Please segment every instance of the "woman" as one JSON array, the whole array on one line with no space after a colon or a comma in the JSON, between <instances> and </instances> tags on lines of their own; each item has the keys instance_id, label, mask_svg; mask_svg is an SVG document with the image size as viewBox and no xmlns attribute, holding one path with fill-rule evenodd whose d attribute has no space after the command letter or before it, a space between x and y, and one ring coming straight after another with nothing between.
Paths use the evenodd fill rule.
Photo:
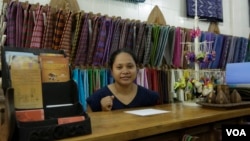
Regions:
<instances>
[{"instance_id":1,"label":"woman","mask_svg":"<svg viewBox=\"0 0 250 141\"><path fill-rule=\"evenodd\" d=\"M159 95L158 93L143 87L134 83L137 76L138 69L136 65L137 61L135 56L131 50L127 48L123 48L113 52L108 63L112 75L114 79L114 83L108 85L94 92L91 96L87 98L88 107L88 111L94 111L92 112L101 111L108 111L127 108L142 107L148 106L152 106L157 104L159 99Z\"/></svg>"}]
</instances>

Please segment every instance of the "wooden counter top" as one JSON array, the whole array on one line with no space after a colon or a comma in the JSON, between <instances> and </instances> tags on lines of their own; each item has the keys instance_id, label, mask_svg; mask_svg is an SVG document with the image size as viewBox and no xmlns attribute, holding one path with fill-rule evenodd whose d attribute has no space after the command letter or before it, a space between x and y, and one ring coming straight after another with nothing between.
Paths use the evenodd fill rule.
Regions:
<instances>
[{"instance_id":1,"label":"wooden counter top","mask_svg":"<svg viewBox=\"0 0 250 141\"><path fill-rule=\"evenodd\" d=\"M102 140L106 141L113 140L111 141L120 140L129 140L158 134L195 126L214 122L224 120L242 117L250 115L250 107L231 109L216 109L206 108L199 106L188 106L181 104L169 104L159 105L149 108L152 108L170 111L169 113L147 116L139 116L126 113L123 112L129 109L124 110L120 110L108 112L97 112L89 113L90 119L91 117L92 134L71 138L64 139L61 141L79 141L98 140L98 141ZM145 109L143 108L136 108L139 109Z\"/></svg>"}]
</instances>

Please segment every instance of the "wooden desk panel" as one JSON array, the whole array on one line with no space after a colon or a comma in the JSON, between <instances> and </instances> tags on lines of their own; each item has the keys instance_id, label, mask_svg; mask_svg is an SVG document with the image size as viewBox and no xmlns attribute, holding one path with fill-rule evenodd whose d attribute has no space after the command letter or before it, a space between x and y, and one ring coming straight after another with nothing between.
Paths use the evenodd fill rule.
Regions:
<instances>
[{"instance_id":1,"label":"wooden desk panel","mask_svg":"<svg viewBox=\"0 0 250 141\"><path fill-rule=\"evenodd\" d=\"M162 114L143 117L135 115L124 113L124 110L120 110L109 112L98 112L88 113L91 118L92 134L73 138L63 139L63 141L73 141L102 140L110 140L114 141L119 140L130 140L150 136L182 129L189 128L197 126L230 119L238 118L250 115L250 107L246 108L234 109L227 110L223 109L215 109L203 108L199 106L185 106L182 104L168 104L164 105L159 105L149 108L153 108L171 111L168 113ZM142 107L138 109L143 109Z\"/></svg>"},{"instance_id":2,"label":"wooden desk panel","mask_svg":"<svg viewBox=\"0 0 250 141\"><path fill-rule=\"evenodd\" d=\"M8 125L6 120L8 117L6 113L5 103L4 103L5 101L4 96L2 91L0 91L0 141L7 141L8 139L8 133L9 135L8 129Z\"/></svg>"}]
</instances>

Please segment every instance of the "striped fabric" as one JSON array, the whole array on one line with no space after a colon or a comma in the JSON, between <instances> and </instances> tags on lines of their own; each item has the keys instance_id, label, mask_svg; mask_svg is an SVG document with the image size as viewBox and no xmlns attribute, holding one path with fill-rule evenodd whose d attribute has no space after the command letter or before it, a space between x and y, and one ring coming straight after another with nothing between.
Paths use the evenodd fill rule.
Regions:
<instances>
[{"instance_id":1,"label":"striped fabric","mask_svg":"<svg viewBox=\"0 0 250 141\"><path fill-rule=\"evenodd\" d=\"M168 39L167 44L164 54L164 58L167 65L171 66L172 64L173 53L174 47L175 37L174 39L175 35L175 27L170 27L169 31L169 35L167 41Z\"/></svg>"},{"instance_id":2,"label":"striped fabric","mask_svg":"<svg viewBox=\"0 0 250 141\"><path fill-rule=\"evenodd\" d=\"M23 19L22 34L22 39L21 42L22 40L21 47L25 47L25 44L27 36L28 23L29 15L29 11L31 6L32 5L28 4L24 6L24 13L23 17L24 15Z\"/></svg>"},{"instance_id":3,"label":"striped fabric","mask_svg":"<svg viewBox=\"0 0 250 141\"><path fill-rule=\"evenodd\" d=\"M72 25L72 12L70 11L65 15L67 15L66 17L66 21L62 35L62 36L59 47L60 50L63 50L67 58L68 57L70 56L71 46L71 41Z\"/></svg>"},{"instance_id":4,"label":"striped fabric","mask_svg":"<svg viewBox=\"0 0 250 141\"><path fill-rule=\"evenodd\" d=\"M134 32L138 32L136 35L134 51L135 51L136 56L138 56L138 60L140 63L142 59L141 59L143 55L143 53L138 53L140 52L144 52L144 48L141 46L142 42L142 40L144 33L144 29L146 24L145 23L137 22L136 25L136 30L134 30Z\"/></svg>"},{"instance_id":5,"label":"striped fabric","mask_svg":"<svg viewBox=\"0 0 250 141\"><path fill-rule=\"evenodd\" d=\"M141 66L143 63L144 54L146 49L145 48L146 39L147 31L146 33L147 28L145 26L145 31L142 37L142 39L140 47L137 53L138 58L137 56L138 62Z\"/></svg>"},{"instance_id":6,"label":"striped fabric","mask_svg":"<svg viewBox=\"0 0 250 141\"><path fill-rule=\"evenodd\" d=\"M16 23L16 46L18 47L22 47L22 35L23 19L24 15L23 11L25 10L23 10L21 2L18 2L17 4L17 8Z\"/></svg>"},{"instance_id":7,"label":"striped fabric","mask_svg":"<svg viewBox=\"0 0 250 141\"><path fill-rule=\"evenodd\" d=\"M167 39L169 34L169 30L170 26L164 26L163 25L162 30L160 34L163 34L159 36L163 39L159 39L159 43L158 45L156 58L154 63L156 67L157 65L159 68L161 64L162 66L162 62L164 53L167 43Z\"/></svg>"},{"instance_id":8,"label":"striped fabric","mask_svg":"<svg viewBox=\"0 0 250 141\"><path fill-rule=\"evenodd\" d=\"M102 18L104 19L102 19L100 28L98 36L96 48L94 53L93 64L93 65L98 66L98 65L102 65L102 60L104 56L106 44L107 37L109 36L109 29L111 25L110 19L109 19L105 17Z\"/></svg>"},{"instance_id":9,"label":"striped fabric","mask_svg":"<svg viewBox=\"0 0 250 141\"><path fill-rule=\"evenodd\" d=\"M88 69L88 74L89 82L88 80L89 84L89 93L90 95L93 94L94 89L93 88L93 69Z\"/></svg>"},{"instance_id":10,"label":"striped fabric","mask_svg":"<svg viewBox=\"0 0 250 141\"><path fill-rule=\"evenodd\" d=\"M172 62L174 66L174 67L179 68L181 67L181 53L182 55L181 50L182 52L181 43L181 31L180 27L177 27L175 31L175 35L174 39L175 37L174 47L173 58Z\"/></svg>"},{"instance_id":11,"label":"striped fabric","mask_svg":"<svg viewBox=\"0 0 250 141\"><path fill-rule=\"evenodd\" d=\"M248 42L246 48L246 53L245 60L243 61L248 62L250 62L250 36L248 40L249 41L245 41ZM250 35L250 34L249 33L249 35Z\"/></svg>"},{"instance_id":12,"label":"striped fabric","mask_svg":"<svg viewBox=\"0 0 250 141\"><path fill-rule=\"evenodd\" d=\"M101 23L101 21L103 17L101 16L95 16L93 19L93 32L90 45L88 50L87 61L87 65L92 65L93 61L93 57L95 50L96 47L98 34Z\"/></svg>"},{"instance_id":13,"label":"striped fabric","mask_svg":"<svg viewBox=\"0 0 250 141\"><path fill-rule=\"evenodd\" d=\"M53 38L54 34L54 30L55 20L56 20L54 15L51 10L51 7L49 6L47 7L46 18L46 23L44 31L42 46L42 48L45 48L52 49Z\"/></svg>"},{"instance_id":14,"label":"striped fabric","mask_svg":"<svg viewBox=\"0 0 250 141\"><path fill-rule=\"evenodd\" d=\"M122 27L120 35L121 34L119 41L119 49L122 48L126 47L125 46L126 36L127 38L128 27L129 21L127 20L122 20Z\"/></svg>"},{"instance_id":15,"label":"striped fabric","mask_svg":"<svg viewBox=\"0 0 250 141\"><path fill-rule=\"evenodd\" d=\"M151 89L152 89L153 85L152 87L153 84L152 83L152 78L151 69L153 68L146 68L145 70L148 83L148 88Z\"/></svg>"},{"instance_id":16,"label":"striped fabric","mask_svg":"<svg viewBox=\"0 0 250 141\"><path fill-rule=\"evenodd\" d=\"M143 65L145 65L149 64L150 58L151 46L151 42L152 32L153 26L149 24L146 26L146 30L145 35L146 33L144 46L145 50L143 60Z\"/></svg>"},{"instance_id":17,"label":"striped fabric","mask_svg":"<svg viewBox=\"0 0 250 141\"><path fill-rule=\"evenodd\" d=\"M151 69L151 74L152 88L153 91L159 92L159 88L158 85L159 87L158 77L159 73L158 73L157 69Z\"/></svg>"},{"instance_id":18,"label":"striped fabric","mask_svg":"<svg viewBox=\"0 0 250 141\"><path fill-rule=\"evenodd\" d=\"M133 28L133 40L132 38L133 42L133 46L132 47L135 52L136 48L136 43L137 43L136 39L138 35L138 31L137 31L139 27L137 27L137 22L135 22Z\"/></svg>"},{"instance_id":19,"label":"striped fabric","mask_svg":"<svg viewBox=\"0 0 250 141\"><path fill-rule=\"evenodd\" d=\"M17 9L17 5L15 1L11 1L9 4L7 11L7 33L6 31L7 35L6 40L7 46L14 47L16 47L16 19Z\"/></svg>"},{"instance_id":20,"label":"striped fabric","mask_svg":"<svg viewBox=\"0 0 250 141\"><path fill-rule=\"evenodd\" d=\"M154 66L158 66L158 65L162 63L160 61L159 63L159 58L161 55L160 54L162 53L161 49L162 51L162 47L165 37L164 39L165 33L165 31L164 26L160 26L159 30L160 30L158 39L158 43L155 51L155 55L153 63Z\"/></svg>"},{"instance_id":21,"label":"striped fabric","mask_svg":"<svg viewBox=\"0 0 250 141\"><path fill-rule=\"evenodd\" d=\"M89 16L88 22L89 36L89 41L88 45L89 47L92 41L93 29L93 24L94 26L93 21L93 13L90 13Z\"/></svg>"},{"instance_id":22,"label":"striped fabric","mask_svg":"<svg viewBox=\"0 0 250 141\"><path fill-rule=\"evenodd\" d=\"M215 37L214 45L214 49L216 53L215 59L211 64L210 68L212 69L216 69L219 68L220 59L222 54L221 53L223 49L224 37L224 36L220 34L216 34Z\"/></svg>"},{"instance_id":23,"label":"striped fabric","mask_svg":"<svg viewBox=\"0 0 250 141\"><path fill-rule=\"evenodd\" d=\"M5 34L6 30L6 24L7 24L6 20L6 15L7 11L8 3L2 3L2 7L1 12L2 15L0 17L0 27L1 25L0 32L0 37L1 41L0 42L0 46L1 46L5 45L6 41L6 32ZM0 54L1 56L1 52L0 50ZM5 16L3 16L4 14Z\"/></svg>"},{"instance_id":24,"label":"striped fabric","mask_svg":"<svg viewBox=\"0 0 250 141\"><path fill-rule=\"evenodd\" d=\"M88 50L89 42L88 43L89 37L89 14L86 13L84 16L83 21L80 37L77 50L75 59L74 63L76 66L85 65L86 65L86 60L87 60L86 58Z\"/></svg>"},{"instance_id":25,"label":"striped fabric","mask_svg":"<svg viewBox=\"0 0 250 141\"><path fill-rule=\"evenodd\" d=\"M247 50L249 42L248 43L249 39L243 37L239 37L241 38L239 39L241 43L240 50L238 58L238 62L244 62L244 61L247 56Z\"/></svg>"},{"instance_id":26,"label":"striped fabric","mask_svg":"<svg viewBox=\"0 0 250 141\"><path fill-rule=\"evenodd\" d=\"M102 61L102 65L105 66L106 66L109 58L110 50L111 46L111 42L113 34L114 27L114 23L110 17L108 20L107 18L107 21L110 26L108 32L108 36L106 41L104 55Z\"/></svg>"},{"instance_id":27,"label":"striped fabric","mask_svg":"<svg viewBox=\"0 0 250 141\"><path fill-rule=\"evenodd\" d=\"M60 43L64 28L66 19L65 16L65 12L64 14L63 10L59 9L61 10L58 10L56 18L56 22L54 32L53 41L52 48L56 50L60 49L59 48Z\"/></svg>"},{"instance_id":28,"label":"striped fabric","mask_svg":"<svg viewBox=\"0 0 250 141\"><path fill-rule=\"evenodd\" d=\"M121 19L119 18L115 18L117 19L113 19L114 23L114 29L112 38L110 50L109 54L111 54L116 50L118 49L119 45L119 41L121 34L121 30L122 26L121 23Z\"/></svg>"},{"instance_id":29,"label":"striped fabric","mask_svg":"<svg viewBox=\"0 0 250 141\"><path fill-rule=\"evenodd\" d=\"M70 62L79 65L98 65L105 66L108 61L110 54L118 48L132 48L138 58L139 63L145 65L150 64L150 65L159 67L163 62L172 67L181 68L191 68L192 66L183 58L184 54L183 49L186 51L188 45L180 44L180 42L191 42L190 30L185 30L173 27L168 27L169 31L158 25L151 25L146 23L142 23L138 21L131 21L127 19L115 18L110 18L105 16L88 14L82 12L74 14L70 12L68 13L62 10L56 11L58 13L52 13L52 9L50 6L32 5L27 2L25 4L17 1L12 1L8 3L6 16L7 26L5 31L7 36L6 45L12 47L39 48L49 48L57 50L62 49L69 58L70 56ZM219 68L224 69L227 63L244 62L248 55L246 50L250 40L245 38L222 35L219 36L203 32L200 42L205 41L214 41L213 47L216 52L216 57L215 61L200 63L200 68ZM204 54L208 52L203 50ZM87 15L89 17L82 17ZM76 21L76 24L72 23Z\"/></svg>"},{"instance_id":30,"label":"striped fabric","mask_svg":"<svg viewBox=\"0 0 250 141\"><path fill-rule=\"evenodd\" d=\"M152 31L152 40L153 44L152 48L150 52L150 65L153 66L154 64L155 57L158 44L158 40L160 35L160 26L158 25L154 25Z\"/></svg>"},{"instance_id":31,"label":"striped fabric","mask_svg":"<svg viewBox=\"0 0 250 141\"><path fill-rule=\"evenodd\" d=\"M93 69L93 92L94 92L101 88L100 85L100 70L98 69Z\"/></svg>"},{"instance_id":32,"label":"striped fabric","mask_svg":"<svg viewBox=\"0 0 250 141\"><path fill-rule=\"evenodd\" d=\"M24 42L24 47L29 48L30 48L31 41L34 28L35 24L34 22L33 11L31 9L31 8L27 10L28 17L26 26L27 27L23 28L23 32L26 32L26 36L24 37L25 43Z\"/></svg>"},{"instance_id":33,"label":"striped fabric","mask_svg":"<svg viewBox=\"0 0 250 141\"><path fill-rule=\"evenodd\" d=\"M236 47L236 43L239 38L239 37L234 36L233 38L232 36L232 38L228 52L228 56L226 62L227 63L232 63L234 62L233 58L234 60L234 54L236 54L237 50L235 47Z\"/></svg>"},{"instance_id":34,"label":"striped fabric","mask_svg":"<svg viewBox=\"0 0 250 141\"><path fill-rule=\"evenodd\" d=\"M43 16L42 5L40 5L36 11L36 15L34 16L36 16L34 29L32 35L31 41L30 48L41 48L42 46L43 31L44 29L44 21Z\"/></svg>"},{"instance_id":35,"label":"striped fabric","mask_svg":"<svg viewBox=\"0 0 250 141\"><path fill-rule=\"evenodd\" d=\"M72 47L70 57L70 63L73 64L74 64L74 62L76 54L78 43L78 42L80 35L81 30L79 29L81 29L82 21L82 16L85 14L83 13L85 12L81 11L77 13L76 14L76 18L75 16L76 20L76 24L75 31L73 36Z\"/></svg>"},{"instance_id":36,"label":"striped fabric","mask_svg":"<svg viewBox=\"0 0 250 141\"><path fill-rule=\"evenodd\" d=\"M164 95L163 97L163 91L162 87L167 86L162 82L161 78L165 77L163 75L163 70L157 70L157 80L159 85L158 86L158 91L160 98L158 102L159 104L163 104L163 99Z\"/></svg>"},{"instance_id":37,"label":"striped fabric","mask_svg":"<svg viewBox=\"0 0 250 141\"><path fill-rule=\"evenodd\" d=\"M128 30L127 34L125 45L124 47L129 48L133 50L134 49L134 45L135 45L134 39L136 35L134 33L136 32L134 32L136 29L135 22L134 21L130 21L129 23L128 21L128 28L127 32Z\"/></svg>"},{"instance_id":38,"label":"striped fabric","mask_svg":"<svg viewBox=\"0 0 250 141\"><path fill-rule=\"evenodd\" d=\"M228 52L232 38L232 36L230 35L225 35L223 47L222 54L221 55L219 68L225 69L226 65L226 61L228 54Z\"/></svg>"},{"instance_id":39,"label":"striped fabric","mask_svg":"<svg viewBox=\"0 0 250 141\"><path fill-rule=\"evenodd\" d=\"M240 37L238 37L235 43L235 48L234 46L235 52L233 54L233 62L239 62L238 59L240 51L241 50L239 50L241 46L241 42Z\"/></svg>"}]
</instances>

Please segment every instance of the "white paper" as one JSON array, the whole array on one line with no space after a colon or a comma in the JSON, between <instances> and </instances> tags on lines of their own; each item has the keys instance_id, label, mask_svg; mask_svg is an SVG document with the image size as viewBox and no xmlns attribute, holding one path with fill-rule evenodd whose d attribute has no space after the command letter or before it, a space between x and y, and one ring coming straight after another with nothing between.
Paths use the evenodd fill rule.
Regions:
<instances>
[{"instance_id":1,"label":"white paper","mask_svg":"<svg viewBox=\"0 0 250 141\"><path fill-rule=\"evenodd\" d=\"M50 108L59 107L72 106L74 104L68 103L70 104L64 104L52 105L48 105L45 107Z\"/></svg>"},{"instance_id":2,"label":"white paper","mask_svg":"<svg viewBox=\"0 0 250 141\"><path fill-rule=\"evenodd\" d=\"M138 110L124 111L126 113L137 115L142 116L146 116L160 114L171 112L169 111L155 109L149 108L151 109L144 109Z\"/></svg>"}]
</instances>

